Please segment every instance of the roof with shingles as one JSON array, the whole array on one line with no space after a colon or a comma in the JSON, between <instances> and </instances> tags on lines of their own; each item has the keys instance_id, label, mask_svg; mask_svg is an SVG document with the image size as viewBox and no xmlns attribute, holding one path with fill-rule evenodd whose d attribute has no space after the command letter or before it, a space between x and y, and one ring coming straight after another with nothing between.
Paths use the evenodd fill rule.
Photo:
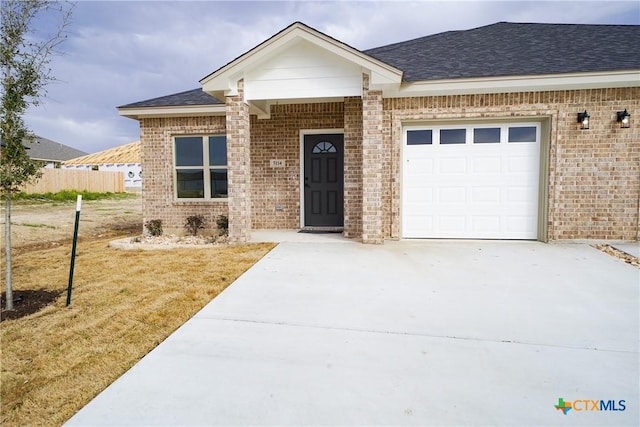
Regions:
<instances>
[{"instance_id":1,"label":"roof with shingles","mask_svg":"<svg viewBox=\"0 0 640 427\"><path fill-rule=\"evenodd\" d=\"M640 25L548 24L501 22L468 30L450 31L371 49L362 52L403 71L403 79L408 82L448 79L560 74L640 69ZM121 106L120 108L153 107L224 104L223 102L207 94L200 88Z\"/></svg>"},{"instance_id":2,"label":"roof with shingles","mask_svg":"<svg viewBox=\"0 0 640 427\"><path fill-rule=\"evenodd\" d=\"M640 69L640 25L537 24L501 22L469 30L446 32L363 51L365 53L404 71L404 80L412 82L429 80L572 73Z\"/></svg>"},{"instance_id":3,"label":"roof with shingles","mask_svg":"<svg viewBox=\"0 0 640 427\"><path fill-rule=\"evenodd\" d=\"M59 162L87 154L86 152L73 148L49 139L41 137L36 135L31 143L24 143L25 147L28 148L27 153L31 159L46 161L55 161Z\"/></svg>"},{"instance_id":4,"label":"roof with shingles","mask_svg":"<svg viewBox=\"0 0 640 427\"><path fill-rule=\"evenodd\" d=\"M124 164L141 163L141 158L140 141L130 143L120 146L84 156L71 159L62 163L65 165L90 165L113 164Z\"/></svg>"},{"instance_id":5,"label":"roof with shingles","mask_svg":"<svg viewBox=\"0 0 640 427\"><path fill-rule=\"evenodd\" d=\"M119 107L120 108L153 107L187 106L192 105L214 105L223 104L225 103L212 96L202 91L202 89L200 88L195 89L164 96L142 101L129 104Z\"/></svg>"}]
</instances>

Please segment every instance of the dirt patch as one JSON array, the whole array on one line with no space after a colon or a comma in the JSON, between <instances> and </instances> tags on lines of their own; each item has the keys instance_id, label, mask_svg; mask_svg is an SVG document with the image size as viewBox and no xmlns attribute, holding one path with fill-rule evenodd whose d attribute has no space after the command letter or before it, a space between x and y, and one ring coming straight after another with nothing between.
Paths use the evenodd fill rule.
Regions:
<instances>
[{"instance_id":1,"label":"dirt patch","mask_svg":"<svg viewBox=\"0 0 640 427\"><path fill-rule=\"evenodd\" d=\"M14 270L22 267L18 258L22 254L66 246L70 248L73 237L76 203L19 201L13 203L11 213L11 239ZM80 243L102 239L139 235L142 231L142 207L140 195L132 195L129 199L111 199L83 202L80 218L78 239ZM0 320L17 319L37 312L51 304L62 294L65 290L16 289L20 284L14 277L14 310L5 311L5 293L2 292ZM1 273L4 278L4 243L0 251L3 266ZM4 232L4 209L2 209L0 223ZM67 257L65 270L68 271L69 259Z\"/></svg>"},{"instance_id":2,"label":"dirt patch","mask_svg":"<svg viewBox=\"0 0 640 427\"><path fill-rule=\"evenodd\" d=\"M71 241L73 236L76 203L18 201L13 203L11 215L12 247L16 254L44 249L62 245ZM83 201L79 227L79 241L85 241L89 239L134 235L142 233L142 204L140 195L134 195L125 199L110 199L94 201ZM4 208L0 217L0 223L4 228ZM4 247L0 248L4 254Z\"/></svg>"},{"instance_id":3,"label":"dirt patch","mask_svg":"<svg viewBox=\"0 0 640 427\"><path fill-rule=\"evenodd\" d=\"M37 312L55 301L63 292L62 290L47 290L42 289L38 290L13 290L14 310L5 310L6 293L2 292L0 299L2 306L0 313L0 322L12 319L18 319Z\"/></svg>"}]
</instances>

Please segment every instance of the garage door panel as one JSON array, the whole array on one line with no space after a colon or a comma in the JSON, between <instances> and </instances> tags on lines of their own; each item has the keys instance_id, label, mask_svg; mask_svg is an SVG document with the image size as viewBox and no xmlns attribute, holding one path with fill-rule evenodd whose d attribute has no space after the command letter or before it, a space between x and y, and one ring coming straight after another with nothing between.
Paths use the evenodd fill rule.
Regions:
<instances>
[{"instance_id":1,"label":"garage door panel","mask_svg":"<svg viewBox=\"0 0 640 427\"><path fill-rule=\"evenodd\" d=\"M411 215L406 218L406 225L411 231L417 235L432 234L434 233L433 221L433 217L428 215L418 215L420 216Z\"/></svg>"},{"instance_id":2,"label":"garage door panel","mask_svg":"<svg viewBox=\"0 0 640 427\"><path fill-rule=\"evenodd\" d=\"M511 203L518 202L522 203L523 202L527 202L531 201L532 197L536 192L533 188L529 187L519 187L511 186L507 188L506 196L506 201Z\"/></svg>"},{"instance_id":3,"label":"garage door panel","mask_svg":"<svg viewBox=\"0 0 640 427\"><path fill-rule=\"evenodd\" d=\"M500 157L485 157L483 158L478 158L472 159L472 172L476 174L500 174L502 169L502 161Z\"/></svg>"},{"instance_id":4,"label":"garage door panel","mask_svg":"<svg viewBox=\"0 0 640 427\"><path fill-rule=\"evenodd\" d=\"M476 215L471 218L471 231L476 234L481 233L500 233L500 216L498 215L486 216L488 215Z\"/></svg>"},{"instance_id":5,"label":"garage door panel","mask_svg":"<svg viewBox=\"0 0 640 427\"><path fill-rule=\"evenodd\" d=\"M418 175L429 175L433 174L433 159L429 159L421 158L417 156L413 156L409 161L405 162L405 170L410 173L414 173Z\"/></svg>"},{"instance_id":6,"label":"garage door panel","mask_svg":"<svg viewBox=\"0 0 640 427\"><path fill-rule=\"evenodd\" d=\"M537 233L539 163L539 141L511 143L507 141L511 124L492 125L501 129L501 142L473 143L471 136L465 144L453 144L441 145L436 137L431 145L403 146L402 197L402 235L408 238L473 238L536 239ZM473 135L474 126L467 126L467 135ZM434 125L433 134L438 136L440 128ZM526 127L538 127L527 123Z\"/></svg>"},{"instance_id":7,"label":"garage door panel","mask_svg":"<svg viewBox=\"0 0 640 427\"><path fill-rule=\"evenodd\" d=\"M450 232L456 232L461 229L466 229L466 224L467 218L463 215L450 215L446 216L441 216L439 219L439 230L445 233Z\"/></svg>"},{"instance_id":8,"label":"garage door panel","mask_svg":"<svg viewBox=\"0 0 640 427\"><path fill-rule=\"evenodd\" d=\"M506 218L506 231L513 233L521 233L525 235L532 232L535 232L535 230L531 228L532 221L535 221L536 216L531 215L527 216L517 216L513 215Z\"/></svg>"},{"instance_id":9,"label":"garage door panel","mask_svg":"<svg viewBox=\"0 0 640 427\"><path fill-rule=\"evenodd\" d=\"M508 172L517 174L520 173L529 175L532 172L534 172L534 167L538 168L537 167L537 162L535 162L531 159L532 155L531 154L528 156L520 155L507 158L507 168Z\"/></svg>"},{"instance_id":10,"label":"garage door panel","mask_svg":"<svg viewBox=\"0 0 640 427\"><path fill-rule=\"evenodd\" d=\"M467 173L467 158L441 158L438 163L439 164L438 171L439 174L451 174L462 175Z\"/></svg>"},{"instance_id":11,"label":"garage door panel","mask_svg":"<svg viewBox=\"0 0 640 427\"><path fill-rule=\"evenodd\" d=\"M467 200L467 195L465 187L444 187L439 189L438 194L437 202L444 203L455 203L464 204Z\"/></svg>"},{"instance_id":12,"label":"garage door panel","mask_svg":"<svg viewBox=\"0 0 640 427\"><path fill-rule=\"evenodd\" d=\"M490 203L494 204L499 203L501 196L501 188L497 187L476 187L472 188L471 193L471 202L475 204L476 203Z\"/></svg>"},{"instance_id":13,"label":"garage door panel","mask_svg":"<svg viewBox=\"0 0 640 427\"><path fill-rule=\"evenodd\" d=\"M409 188L406 193L409 200L411 200L410 204L422 204L426 202L431 204L433 201L433 190L430 188L415 187L413 188Z\"/></svg>"}]
</instances>

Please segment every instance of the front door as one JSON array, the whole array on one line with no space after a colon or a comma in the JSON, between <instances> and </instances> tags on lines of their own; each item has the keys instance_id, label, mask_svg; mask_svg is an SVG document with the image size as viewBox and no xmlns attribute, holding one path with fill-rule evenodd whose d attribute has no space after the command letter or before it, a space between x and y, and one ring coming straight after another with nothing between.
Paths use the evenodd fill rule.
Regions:
<instances>
[{"instance_id":1,"label":"front door","mask_svg":"<svg viewBox=\"0 0 640 427\"><path fill-rule=\"evenodd\" d=\"M343 227L343 179L344 139L343 134L315 134L304 136L304 226L337 227Z\"/></svg>"}]
</instances>

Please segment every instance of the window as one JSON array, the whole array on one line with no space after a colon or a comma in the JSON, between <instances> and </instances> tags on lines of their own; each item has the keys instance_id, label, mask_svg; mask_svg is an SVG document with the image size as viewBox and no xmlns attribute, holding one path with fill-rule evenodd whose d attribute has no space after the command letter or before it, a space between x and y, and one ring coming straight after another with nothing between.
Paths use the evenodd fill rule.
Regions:
<instances>
[{"instance_id":1,"label":"window","mask_svg":"<svg viewBox=\"0 0 640 427\"><path fill-rule=\"evenodd\" d=\"M473 130L474 134L474 138L473 143L500 143L501 128L476 128Z\"/></svg>"},{"instance_id":2,"label":"window","mask_svg":"<svg viewBox=\"0 0 640 427\"><path fill-rule=\"evenodd\" d=\"M407 133L407 145L427 145L432 144L432 130L408 130Z\"/></svg>"},{"instance_id":3,"label":"window","mask_svg":"<svg viewBox=\"0 0 640 427\"><path fill-rule=\"evenodd\" d=\"M311 153L336 153L337 151L335 147L332 143L327 141L323 141L316 144L313 149Z\"/></svg>"},{"instance_id":4,"label":"window","mask_svg":"<svg viewBox=\"0 0 640 427\"><path fill-rule=\"evenodd\" d=\"M536 142L536 132L537 128L534 126L528 126L524 127L509 127L508 134L508 143L527 142Z\"/></svg>"},{"instance_id":5,"label":"window","mask_svg":"<svg viewBox=\"0 0 640 427\"><path fill-rule=\"evenodd\" d=\"M486 120L482 122L479 121L465 125L456 123L450 124L419 125L412 125L404 129L405 135L404 142L411 152L423 150L450 150L459 145L468 145L474 147L473 150L496 150L496 145L509 144L518 144L539 143L541 137L540 132L540 124L532 121L499 123ZM459 147L455 150L463 148Z\"/></svg>"},{"instance_id":6,"label":"window","mask_svg":"<svg viewBox=\"0 0 640 427\"><path fill-rule=\"evenodd\" d=\"M466 144L466 129L441 129L440 132L440 144Z\"/></svg>"},{"instance_id":7,"label":"window","mask_svg":"<svg viewBox=\"0 0 640 427\"><path fill-rule=\"evenodd\" d=\"M182 137L175 137L174 141L175 145L176 193L176 198L203 199L226 198L228 193L227 182L227 155L226 136L186 136Z\"/></svg>"}]
</instances>

